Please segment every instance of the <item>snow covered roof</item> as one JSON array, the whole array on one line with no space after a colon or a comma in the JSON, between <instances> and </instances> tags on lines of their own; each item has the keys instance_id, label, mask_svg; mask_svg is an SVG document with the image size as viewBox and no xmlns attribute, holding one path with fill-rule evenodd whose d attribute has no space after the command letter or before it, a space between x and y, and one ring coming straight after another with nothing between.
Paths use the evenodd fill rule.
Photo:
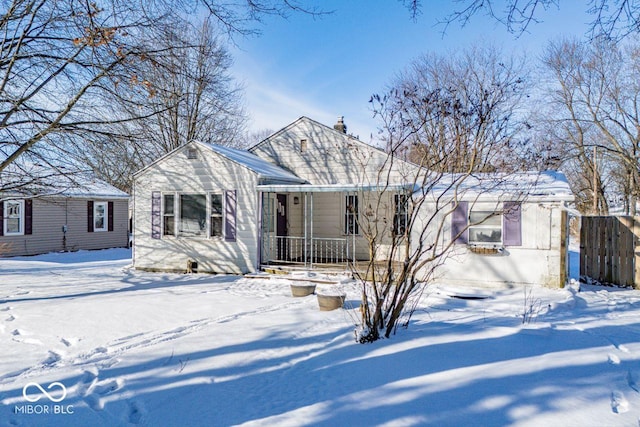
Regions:
<instances>
[{"instance_id":1,"label":"snow covered roof","mask_svg":"<svg viewBox=\"0 0 640 427\"><path fill-rule=\"evenodd\" d=\"M225 157L249 169L258 174L260 178L285 181L302 184L307 181L298 177L292 173L269 162L245 150L226 147L211 143L200 143L200 144Z\"/></svg>"},{"instance_id":2,"label":"snow covered roof","mask_svg":"<svg viewBox=\"0 0 640 427\"><path fill-rule=\"evenodd\" d=\"M459 200L481 199L504 199L524 198L539 201L574 201L574 195L564 174L557 171L546 171L542 172L494 173L475 174L468 176L459 174L455 174L447 177L428 190L436 194L440 194L457 192Z\"/></svg>"},{"instance_id":3,"label":"snow covered roof","mask_svg":"<svg viewBox=\"0 0 640 427\"><path fill-rule=\"evenodd\" d=\"M55 168L38 164L17 165L11 165L0 174L0 188L5 196L59 196L63 197L125 199L129 198L128 194L105 182L95 177L92 173L64 168Z\"/></svg>"}]
</instances>

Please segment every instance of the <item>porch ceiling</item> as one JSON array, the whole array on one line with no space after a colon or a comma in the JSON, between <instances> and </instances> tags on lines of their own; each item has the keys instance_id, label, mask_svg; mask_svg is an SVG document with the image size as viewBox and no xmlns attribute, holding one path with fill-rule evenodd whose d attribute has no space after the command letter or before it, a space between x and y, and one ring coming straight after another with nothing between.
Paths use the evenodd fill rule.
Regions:
<instances>
[{"instance_id":1,"label":"porch ceiling","mask_svg":"<svg viewBox=\"0 0 640 427\"><path fill-rule=\"evenodd\" d=\"M355 183L353 184L327 184L319 185L305 184L301 185L297 184L289 185L257 185L258 191L264 192L291 193L295 192L299 193L330 192L347 192L370 191L413 191L415 186L413 183L393 184L384 185Z\"/></svg>"}]
</instances>

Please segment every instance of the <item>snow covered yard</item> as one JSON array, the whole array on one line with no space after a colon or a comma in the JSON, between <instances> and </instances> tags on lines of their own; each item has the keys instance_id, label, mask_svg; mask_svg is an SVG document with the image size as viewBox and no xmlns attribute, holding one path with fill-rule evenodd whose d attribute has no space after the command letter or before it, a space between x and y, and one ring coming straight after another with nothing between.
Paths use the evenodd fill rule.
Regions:
<instances>
[{"instance_id":1,"label":"snow covered yard","mask_svg":"<svg viewBox=\"0 0 640 427\"><path fill-rule=\"evenodd\" d=\"M423 298L408 330L401 330L394 338L365 345L354 343L354 320L357 316L358 292L354 285L344 284L350 309L320 313L315 296L292 298L287 280L252 279L226 276L156 274L131 271L128 250L109 250L0 260L0 426L112 426L341 425L398 425L639 426L640 417L640 291L573 285L561 291L542 288L486 290L432 286ZM529 312L532 321L522 324L524 312Z\"/></svg>"}]
</instances>

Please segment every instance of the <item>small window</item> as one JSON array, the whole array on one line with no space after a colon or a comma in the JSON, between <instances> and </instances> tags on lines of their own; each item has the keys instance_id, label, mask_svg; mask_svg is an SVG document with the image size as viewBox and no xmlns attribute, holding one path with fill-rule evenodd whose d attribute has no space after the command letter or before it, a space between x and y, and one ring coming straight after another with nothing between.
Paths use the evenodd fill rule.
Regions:
<instances>
[{"instance_id":1,"label":"small window","mask_svg":"<svg viewBox=\"0 0 640 427\"><path fill-rule=\"evenodd\" d=\"M307 151L308 145L308 140L306 139L301 139L300 142L300 152L303 153Z\"/></svg>"},{"instance_id":2,"label":"small window","mask_svg":"<svg viewBox=\"0 0 640 427\"><path fill-rule=\"evenodd\" d=\"M211 194L210 197L211 202L210 221L210 237L222 237L223 211L223 207L222 194Z\"/></svg>"},{"instance_id":3,"label":"small window","mask_svg":"<svg viewBox=\"0 0 640 427\"><path fill-rule=\"evenodd\" d=\"M491 211L475 211L471 210L469 217L469 243L477 244L494 243L502 243L502 215L499 213Z\"/></svg>"},{"instance_id":4,"label":"small window","mask_svg":"<svg viewBox=\"0 0 640 427\"><path fill-rule=\"evenodd\" d=\"M12 200L4 202L4 211L5 215L4 222L4 235L20 235L24 234L24 200Z\"/></svg>"},{"instance_id":5,"label":"small window","mask_svg":"<svg viewBox=\"0 0 640 427\"><path fill-rule=\"evenodd\" d=\"M408 199L407 195L401 194L395 194L394 197L394 202L395 210L394 215L393 230L393 234L397 236L400 235L405 235L408 221Z\"/></svg>"},{"instance_id":6,"label":"small window","mask_svg":"<svg viewBox=\"0 0 640 427\"><path fill-rule=\"evenodd\" d=\"M94 232L107 231L107 212L108 206L107 202L94 202L93 223L94 225L93 230Z\"/></svg>"},{"instance_id":7,"label":"small window","mask_svg":"<svg viewBox=\"0 0 640 427\"><path fill-rule=\"evenodd\" d=\"M345 214L344 233L348 235L359 235L359 227L357 219L358 215L358 195L347 195L345 199Z\"/></svg>"},{"instance_id":8,"label":"small window","mask_svg":"<svg viewBox=\"0 0 640 427\"><path fill-rule=\"evenodd\" d=\"M179 231L181 235L188 236L206 236L207 217L206 200L206 196L202 194L190 195L182 194L180 197L180 210Z\"/></svg>"},{"instance_id":9,"label":"small window","mask_svg":"<svg viewBox=\"0 0 640 427\"><path fill-rule=\"evenodd\" d=\"M187 153L187 158L190 159L197 159L197 150L194 148L188 148Z\"/></svg>"},{"instance_id":10,"label":"small window","mask_svg":"<svg viewBox=\"0 0 640 427\"><path fill-rule=\"evenodd\" d=\"M163 235L175 235L175 196L172 194L165 194L163 202L164 203L163 218Z\"/></svg>"}]
</instances>

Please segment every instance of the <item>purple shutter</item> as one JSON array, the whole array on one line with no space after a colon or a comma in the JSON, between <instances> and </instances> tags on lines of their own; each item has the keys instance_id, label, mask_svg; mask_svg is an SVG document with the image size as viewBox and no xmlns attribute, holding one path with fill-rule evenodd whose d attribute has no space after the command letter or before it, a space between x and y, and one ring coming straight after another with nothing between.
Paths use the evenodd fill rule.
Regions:
<instances>
[{"instance_id":1,"label":"purple shutter","mask_svg":"<svg viewBox=\"0 0 640 427\"><path fill-rule=\"evenodd\" d=\"M114 202L109 201L111 202L108 202L108 231L114 231Z\"/></svg>"},{"instance_id":2,"label":"purple shutter","mask_svg":"<svg viewBox=\"0 0 640 427\"><path fill-rule=\"evenodd\" d=\"M0 201L0 236L4 236L4 201Z\"/></svg>"},{"instance_id":3,"label":"purple shutter","mask_svg":"<svg viewBox=\"0 0 640 427\"><path fill-rule=\"evenodd\" d=\"M454 210L452 214L451 227L451 236L452 240L455 239L454 244L464 244L468 243L468 231L467 227L468 221L468 202L460 201ZM459 237L455 238L459 235Z\"/></svg>"},{"instance_id":4,"label":"purple shutter","mask_svg":"<svg viewBox=\"0 0 640 427\"><path fill-rule=\"evenodd\" d=\"M32 235L33 215L33 203L32 199L26 199L24 203L24 207L25 211L24 216L25 223L24 230L25 235Z\"/></svg>"},{"instance_id":5,"label":"purple shutter","mask_svg":"<svg viewBox=\"0 0 640 427\"><path fill-rule=\"evenodd\" d=\"M237 201L236 190L225 191L225 241L230 242L236 242L236 205Z\"/></svg>"},{"instance_id":6,"label":"purple shutter","mask_svg":"<svg viewBox=\"0 0 640 427\"><path fill-rule=\"evenodd\" d=\"M521 219L521 204L518 202L505 202L503 208L504 212L503 217L503 244L506 246L522 246Z\"/></svg>"},{"instance_id":7,"label":"purple shutter","mask_svg":"<svg viewBox=\"0 0 640 427\"><path fill-rule=\"evenodd\" d=\"M161 218L162 214L161 209L161 192L152 192L151 203L151 239L161 239Z\"/></svg>"},{"instance_id":8,"label":"purple shutter","mask_svg":"<svg viewBox=\"0 0 640 427\"><path fill-rule=\"evenodd\" d=\"M94 232L94 220L93 216L94 210L94 202L92 201L88 201L87 206L88 211L87 209L88 217L87 215L88 221L88 232Z\"/></svg>"}]
</instances>

